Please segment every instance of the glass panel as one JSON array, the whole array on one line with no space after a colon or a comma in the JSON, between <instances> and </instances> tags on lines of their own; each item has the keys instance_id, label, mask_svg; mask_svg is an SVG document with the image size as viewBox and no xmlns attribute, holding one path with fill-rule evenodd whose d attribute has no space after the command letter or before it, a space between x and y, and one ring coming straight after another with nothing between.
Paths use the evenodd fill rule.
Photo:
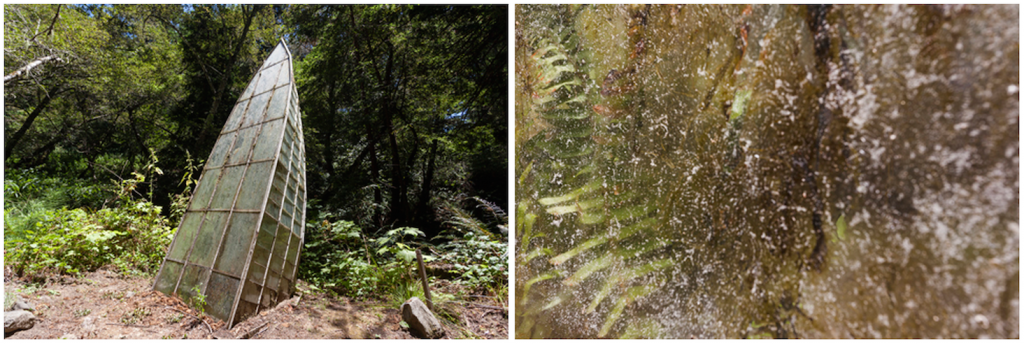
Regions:
<instances>
[{"instance_id":1,"label":"glass panel","mask_svg":"<svg viewBox=\"0 0 1024 344\"><path fill-rule=\"evenodd\" d=\"M243 114L246 110L249 100L237 102L233 109L227 121L222 129L222 132L232 131L236 129L243 118Z\"/></svg>"},{"instance_id":2,"label":"glass panel","mask_svg":"<svg viewBox=\"0 0 1024 344\"><path fill-rule=\"evenodd\" d=\"M248 100L253 94L254 89L255 91L256 82L256 78L254 77L247 86L240 96L239 100Z\"/></svg>"},{"instance_id":3,"label":"glass panel","mask_svg":"<svg viewBox=\"0 0 1024 344\"><path fill-rule=\"evenodd\" d=\"M251 125L257 123L262 122L270 95L270 93L258 94L252 98L251 103L246 112L245 118L243 122L247 125Z\"/></svg>"},{"instance_id":4,"label":"glass panel","mask_svg":"<svg viewBox=\"0 0 1024 344\"><path fill-rule=\"evenodd\" d=\"M189 262L211 268L216 251L217 245L221 239L228 214L224 212L209 212L195 241L195 245L189 258Z\"/></svg>"},{"instance_id":5,"label":"glass panel","mask_svg":"<svg viewBox=\"0 0 1024 344\"><path fill-rule=\"evenodd\" d=\"M289 281L294 280L295 272L295 265L290 262L290 261L285 263L285 267L284 272L285 279Z\"/></svg>"},{"instance_id":6,"label":"glass panel","mask_svg":"<svg viewBox=\"0 0 1024 344\"><path fill-rule=\"evenodd\" d=\"M260 262L252 261L249 266L249 273L248 281L255 283L259 285L263 285L263 281L266 269L263 265L264 263ZM256 250L261 250L260 248Z\"/></svg>"},{"instance_id":7,"label":"glass panel","mask_svg":"<svg viewBox=\"0 0 1024 344\"><path fill-rule=\"evenodd\" d=\"M228 164L236 164L248 161L250 150L251 152L253 140L256 134L257 127L250 127L239 131L239 133L228 157Z\"/></svg>"},{"instance_id":8,"label":"glass panel","mask_svg":"<svg viewBox=\"0 0 1024 344\"><path fill-rule=\"evenodd\" d=\"M227 209L231 208L240 181L244 166L235 166L233 167L228 167L224 169L224 176L222 177L210 206L211 209Z\"/></svg>"},{"instance_id":9,"label":"glass panel","mask_svg":"<svg viewBox=\"0 0 1024 344\"><path fill-rule=\"evenodd\" d=\"M193 243L193 239L198 229L201 220L204 214L203 212L196 212L190 211L185 214L177 233L172 247L168 254L168 258L184 261L189 249Z\"/></svg>"},{"instance_id":10,"label":"glass panel","mask_svg":"<svg viewBox=\"0 0 1024 344\"><path fill-rule=\"evenodd\" d=\"M246 281L245 286L242 292L242 301L255 305L259 300L259 296L260 286L250 281ZM239 305L240 311L242 305Z\"/></svg>"},{"instance_id":11,"label":"glass panel","mask_svg":"<svg viewBox=\"0 0 1024 344\"><path fill-rule=\"evenodd\" d=\"M211 276L209 285L207 288L207 300L208 304L204 311L217 318L222 319L227 319L230 315L231 310L239 284L237 279L214 272Z\"/></svg>"},{"instance_id":12,"label":"glass panel","mask_svg":"<svg viewBox=\"0 0 1024 344\"><path fill-rule=\"evenodd\" d=\"M191 299L195 295L193 288L197 287L202 290L207 276L210 272L210 270L191 264L185 267L184 272L176 292L180 295L182 299L187 300Z\"/></svg>"},{"instance_id":13,"label":"glass panel","mask_svg":"<svg viewBox=\"0 0 1024 344\"><path fill-rule=\"evenodd\" d=\"M286 108L285 107L288 101L287 97L288 95L288 88L278 88L273 92L273 96L267 114L267 119L274 119L284 117Z\"/></svg>"},{"instance_id":14,"label":"glass panel","mask_svg":"<svg viewBox=\"0 0 1024 344\"><path fill-rule=\"evenodd\" d=\"M272 190L270 197L267 203L266 212L268 214L272 214L275 216L279 216L280 209L277 203L278 202L273 199L280 198L280 193Z\"/></svg>"},{"instance_id":15,"label":"glass panel","mask_svg":"<svg viewBox=\"0 0 1024 344\"><path fill-rule=\"evenodd\" d=\"M257 210L262 208L270 178L270 170L273 165L273 162L251 163L243 181L235 209Z\"/></svg>"},{"instance_id":16,"label":"glass panel","mask_svg":"<svg viewBox=\"0 0 1024 344\"><path fill-rule=\"evenodd\" d=\"M235 312L235 317L234 321L237 323L255 314L256 307L255 300L253 303L245 302L244 299L239 302L237 310ZM257 296L258 299L258 293Z\"/></svg>"},{"instance_id":17,"label":"glass panel","mask_svg":"<svg viewBox=\"0 0 1024 344\"><path fill-rule=\"evenodd\" d=\"M155 289L168 295L172 294L175 285L181 272L182 264L170 261L165 261L164 266L156 282Z\"/></svg>"},{"instance_id":18,"label":"glass panel","mask_svg":"<svg viewBox=\"0 0 1024 344\"><path fill-rule=\"evenodd\" d=\"M196 191L193 196L189 209L205 209L209 203L211 195L217 184L218 179L222 170L218 168L218 169L207 170L203 172L197 187Z\"/></svg>"},{"instance_id":19,"label":"glass panel","mask_svg":"<svg viewBox=\"0 0 1024 344\"><path fill-rule=\"evenodd\" d=\"M234 141L236 133L234 131L220 136L213 149L211 152L209 159L205 167L206 169L221 167L226 159L227 153Z\"/></svg>"},{"instance_id":20,"label":"glass panel","mask_svg":"<svg viewBox=\"0 0 1024 344\"><path fill-rule=\"evenodd\" d=\"M301 248L300 238L297 234L293 234L291 238L291 242L290 249L287 256L287 261L293 264L295 263L299 252Z\"/></svg>"},{"instance_id":21,"label":"glass panel","mask_svg":"<svg viewBox=\"0 0 1024 344\"><path fill-rule=\"evenodd\" d=\"M282 60L288 57L286 52L282 49L275 49L265 62L261 67L261 69L265 69L269 66Z\"/></svg>"},{"instance_id":22,"label":"glass panel","mask_svg":"<svg viewBox=\"0 0 1024 344\"><path fill-rule=\"evenodd\" d=\"M278 287L280 297L285 298L287 298L291 293L291 283L288 276L286 276L281 280L280 284L279 289Z\"/></svg>"},{"instance_id":23,"label":"glass panel","mask_svg":"<svg viewBox=\"0 0 1024 344\"><path fill-rule=\"evenodd\" d=\"M285 207L285 209L281 214L281 223L290 226L292 219L292 215L288 213L289 209ZM286 203L287 205L287 200Z\"/></svg>"},{"instance_id":24,"label":"glass panel","mask_svg":"<svg viewBox=\"0 0 1024 344\"><path fill-rule=\"evenodd\" d=\"M257 86L256 94L260 94L269 90L276 84L276 80L278 75L282 68L283 64L275 64L260 72L259 75L260 80Z\"/></svg>"},{"instance_id":25,"label":"glass panel","mask_svg":"<svg viewBox=\"0 0 1024 344\"><path fill-rule=\"evenodd\" d=\"M285 85L291 83L292 72L291 69L290 64L284 64L281 73L280 72L276 86L280 87ZM286 88L289 89L291 88Z\"/></svg>"},{"instance_id":26,"label":"glass panel","mask_svg":"<svg viewBox=\"0 0 1024 344\"><path fill-rule=\"evenodd\" d=\"M222 252L216 264L217 269L233 275L241 275L245 263L248 257L248 253L256 226L257 214L243 213L235 213L231 215L230 224L227 235L221 248Z\"/></svg>"},{"instance_id":27,"label":"glass panel","mask_svg":"<svg viewBox=\"0 0 1024 344\"><path fill-rule=\"evenodd\" d=\"M274 120L263 125L261 132L257 141L252 159L253 161L269 159L273 157L281 141L282 134L283 120Z\"/></svg>"}]
</instances>

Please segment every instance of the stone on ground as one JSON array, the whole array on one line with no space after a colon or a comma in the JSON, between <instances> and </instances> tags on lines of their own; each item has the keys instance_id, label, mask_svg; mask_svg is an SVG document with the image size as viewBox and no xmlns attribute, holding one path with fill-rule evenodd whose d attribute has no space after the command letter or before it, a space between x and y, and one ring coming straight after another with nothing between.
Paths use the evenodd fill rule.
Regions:
<instances>
[{"instance_id":1,"label":"stone on ground","mask_svg":"<svg viewBox=\"0 0 1024 344\"><path fill-rule=\"evenodd\" d=\"M417 335L423 338L431 338L433 339L440 338L444 333L440 323L434 315L418 297L413 297L405 302L401 308L403 320L408 323L413 334Z\"/></svg>"},{"instance_id":2,"label":"stone on ground","mask_svg":"<svg viewBox=\"0 0 1024 344\"><path fill-rule=\"evenodd\" d=\"M12 307L12 310L19 310L34 311L34 309L33 305L25 301L19 296Z\"/></svg>"},{"instance_id":3,"label":"stone on ground","mask_svg":"<svg viewBox=\"0 0 1024 344\"><path fill-rule=\"evenodd\" d=\"M24 310L17 310L4 313L4 318L5 336L18 331L30 329L34 326L37 319L32 313Z\"/></svg>"}]
</instances>

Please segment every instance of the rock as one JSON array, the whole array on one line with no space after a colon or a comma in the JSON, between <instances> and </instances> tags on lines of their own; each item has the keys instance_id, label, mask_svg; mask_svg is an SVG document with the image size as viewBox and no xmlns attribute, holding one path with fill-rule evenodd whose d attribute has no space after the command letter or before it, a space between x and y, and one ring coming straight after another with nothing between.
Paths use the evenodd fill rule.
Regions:
<instances>
[{"instance_id":1,"label":"rock","mask_svg":"<svg viewBox=\"0 0 1024 344\"><path fill-rule=\"evenodd\" d=\"M69 334L65 334L58 339L69 339L76 340L80 338L76 335L68 333Z\"/></svg>"},{"instance_id":2,"label":"rock","mask_svg":"<svg viewBox=\"0 0 1024 344\"><path fill-rule=\"evenodd\" d=\"M434 315L420 299L413 297L405 302L401 308L403 320L408 323L413 333L423 338L429 338L433 339L440 338L444 333L440 323Z\"/></svg>"},{"instance_id":3,"label":"rock","mask_svg":"<svg viewBox=\"0 0 1024 344\"><path fill-rule=\"evenodd\" d=\"M12 310L19 310L34 311L34 306L31 304L18 297L13 306L12 305Z\"/></svg>"},{"instance_id":4,"label":"rock","mask_svg":"<svg viewBox=\"0 0 1024 344\"><path fill-rule=\"evenodd\" d=\"M86 331L91 331L95 330L95 326L93 323L93 317L89 316L82 318L82 329Z\"/></svg>"},{"instance_id":5,"label":"rock","mask_svg":"<svg viewBox=\"0 0 1024 344\"><path fill-rule=\"evenodd\" d=\"M5 336L18 331L30 329L35 325L37 318L30 312L23 310L15 310L17 311L4 312Z\"/></svg>"},{"instance_id":6,"label":"rock","mask_svg":"<svg viewBox=\"0 0 1024 344\"><path fill-rule=\"evenodd\" d=\"M131 298L135 296L135 293L130 291L126 293L124 297L127 298Z\"/></svg>"}]
</instances>

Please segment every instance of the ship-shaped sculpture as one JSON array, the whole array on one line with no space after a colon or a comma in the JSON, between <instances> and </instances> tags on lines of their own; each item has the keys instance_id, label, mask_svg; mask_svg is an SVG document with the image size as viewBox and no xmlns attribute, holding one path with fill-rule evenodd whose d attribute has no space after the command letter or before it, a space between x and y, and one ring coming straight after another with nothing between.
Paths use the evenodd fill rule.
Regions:
<instances>
[{"instance_id":1,"label":"ship-shaped sculpture","mask_svg":"<svg viewBox=\"0 0 1024 344\"><path fill-rule=\"evenodd\" d=\"M283 40L276 47L243 92L224 126L204 168L188 207L155 280L154 289L169 295L176 295L187 301L196 299L197 293L205 296L204 312L226 321L230 327L290 296L295 282L298 260L304 237L305 209L306 203L304 145L301 121L292 67L291 54Z\"/></svg>"}]
</instances>

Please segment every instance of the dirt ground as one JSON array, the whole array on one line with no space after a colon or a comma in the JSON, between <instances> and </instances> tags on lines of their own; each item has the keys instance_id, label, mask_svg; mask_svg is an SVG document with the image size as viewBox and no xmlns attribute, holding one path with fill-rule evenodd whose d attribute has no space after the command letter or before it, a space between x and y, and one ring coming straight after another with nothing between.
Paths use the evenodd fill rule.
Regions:
<instances>
[{"instance_id":1,"label":"dirt ground","mask_svg":"<svg viewBox=\"0 0 1024 344\"><path fill-rule=\"evenodd\" d=\"M415 338L402 324L399 310L374 301L354 301L347 298L333 298L321 293L303 292L280 304L228 329L222 321L196 312L177 299L152 290L152 277L125 277L102 269L78 278L65 277L42 286L26 284L17 280L4 282L4 293L13 292L32 304L39 320L33 328L12 334L4 339L212 339L256 338L263 339L396 339ZM509 339L507 311L491 298L447 302L444 307L448 312L439 318L448 338ZM440 281L439 290L457 287ZM301 280L297 288L308 290Z\"/></svg>"}]
</instances>

